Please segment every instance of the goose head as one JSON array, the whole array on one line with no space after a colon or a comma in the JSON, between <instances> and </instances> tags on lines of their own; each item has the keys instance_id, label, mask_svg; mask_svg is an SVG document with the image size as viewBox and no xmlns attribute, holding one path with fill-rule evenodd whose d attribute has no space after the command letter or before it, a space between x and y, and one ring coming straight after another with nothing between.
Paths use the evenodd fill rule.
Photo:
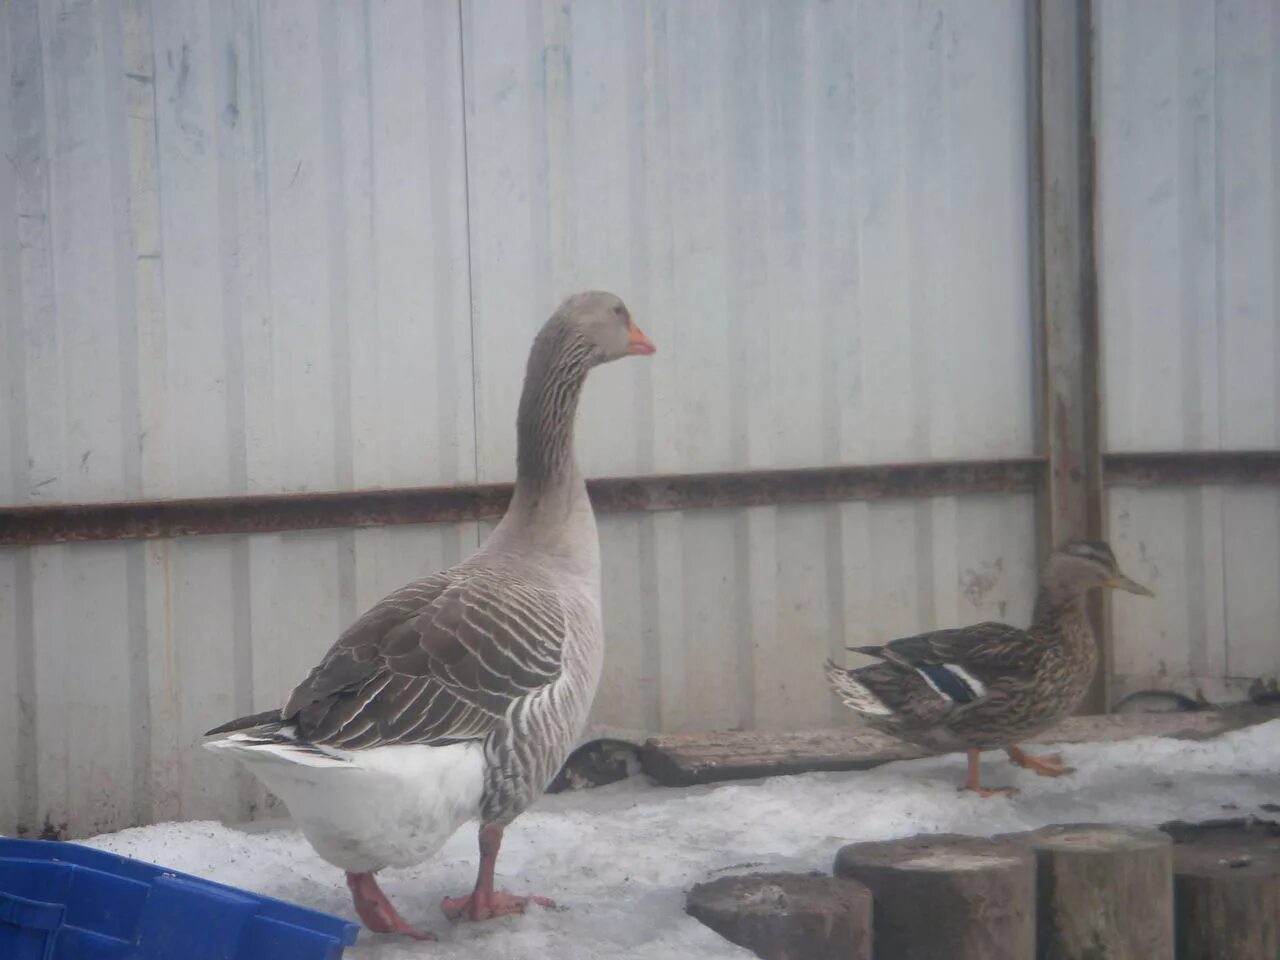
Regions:
<instances>
[{"instance_id":1,"label":"goose head","mask_svg":"<svg viewBox=\"0 0 1280 960\"><path fill-rule=\"evenodd\" d=\"M567 297L548 322L542 333L573 353L581 352L586 366L592 367L628 356L653 354L656 348L633 321L629 311L621 299L612 293L600 291L588 291Z\"/></svg>"}]
</instances>

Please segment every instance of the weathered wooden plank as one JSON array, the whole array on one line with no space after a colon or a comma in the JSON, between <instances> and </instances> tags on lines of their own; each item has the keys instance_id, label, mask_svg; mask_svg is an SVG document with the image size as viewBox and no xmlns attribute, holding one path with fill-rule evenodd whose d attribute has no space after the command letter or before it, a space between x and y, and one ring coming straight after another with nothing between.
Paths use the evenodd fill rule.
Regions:
<instances>
[{"instance_id":1,"label":"weathered wooden plank","mask_svg":"<svg viewBox=\"0 0 1280 960\"><path fill-rule=\"evenodd\" d=\"M775 734L740 731L662 735L648 740L640 752L643 771L663 786L684 786L728 780L811 772L866 769L893 761L914 759L929 755L926 751L867 728L817 730ZM1029 742L1056 743L1112 742L1143 736L1160 736L1194 740L1203 739L1280 717L1280 708L1245 705L1214 710L1180 713L1104 715L1068 718L1055 728Z\"/></svg>"}]
</instances>

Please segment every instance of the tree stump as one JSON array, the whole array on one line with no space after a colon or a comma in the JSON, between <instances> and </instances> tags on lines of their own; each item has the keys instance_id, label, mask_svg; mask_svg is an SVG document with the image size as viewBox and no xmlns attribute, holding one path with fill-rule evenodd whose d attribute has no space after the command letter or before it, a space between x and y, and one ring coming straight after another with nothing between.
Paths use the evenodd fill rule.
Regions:
<instances>
[{"instance_id":1,"label":"tree stump","mask_svg":"<svg viewBox=\"0 0 1280 960\"><path fill-rule=\"evenodd\" d=\"M874 897L874 925L877 957L917 960L1035 960L1034 859L1029 848L1016 842L950 835L933 835L895 841L855 844L843 847L836 856L835 874L865 883Z\"/></svg>"},{"instance_id":2,"label":"tree stump","mask_svg":"<svg viewBox=\"0 0 1280 960\"><path fill-rule=\"evenodd\" d=\"M1037 862L1037 943L1039 960L1174 960L1172 853L1170 837L1158 830L1098 824L1052 826L1008 838L1025 842L1035 851Z\"/></svg>"},{"instance_id":3,"label":"tree stump","mask_svg":"<svg viewBox=\"0 0 1280 960\"><path fill-rule=\"evenodd\" d=\"M687 897L686 911L730 941L751 950L766 960L871 960L871 895L864 887L851 881L818 874L779 873L726 877L692 887Z\"/></svg>"},{"instance_id":4,"label":"tree stump","mask_svg":"<svg viewBox=\"0 0 1280 960\"><path fill-rule=\"evenodd\" d=\"M1178 960L1274 960L1280 956L1280 841L1261 832L1244 829L1237 832L1222 830L1209 832L1201 839L1191 839L1174 847L1175 890Z\"/></svg>"}]
</instances>

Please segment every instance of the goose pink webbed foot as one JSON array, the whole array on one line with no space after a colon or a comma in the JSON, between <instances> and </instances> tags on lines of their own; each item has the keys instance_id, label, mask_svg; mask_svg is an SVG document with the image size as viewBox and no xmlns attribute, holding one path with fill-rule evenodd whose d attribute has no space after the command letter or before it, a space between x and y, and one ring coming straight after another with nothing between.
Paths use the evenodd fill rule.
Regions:
<instances>
[{"instance_id":1,"label":"goose pink webbed foot","mask_svg":"<svg viewBox=\"0 0 1280 960\"><path fill-rule=\"evenodd\" d=\"M373 873L347 873L347 882L357 914L366 927L374 932L402 934L423 941L433 941L437 938L431 933L416 929L404 920L379 887Z\"/></svg>"},{"instance_id":2,"label":"goose pink webbed foot","mask_svg":"<svg viewBox=\"0 0 1280 960\"><path fill-rule=\"evenodd\" d=\"M450 920L457 920L465 918L476 921L514 914L524 913L529 903L555 909L555 903L546 897L536 896L517 896L506 891L494 889L494 869L503 834L504 826L491 824L482 827L479 833L480 861L476 885L471 894L455 898L444 898L441 903L441 909Z\"/></svg>"}]
</instances>

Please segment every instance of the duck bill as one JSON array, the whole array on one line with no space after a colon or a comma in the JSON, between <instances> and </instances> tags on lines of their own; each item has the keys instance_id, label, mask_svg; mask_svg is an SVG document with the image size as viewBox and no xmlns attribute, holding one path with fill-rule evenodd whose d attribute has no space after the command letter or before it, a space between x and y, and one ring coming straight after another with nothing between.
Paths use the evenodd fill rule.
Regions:
<instances>
[{"instance_id":1,"label":"duck bill","mask_svg":"<svg viewBox=\"0 0 1280 960\"><path fill-rule=\"evenodd\" d=\"M632 324L629 331L629 338L626 353L633 355L653 355L656 351L656 347L638 327Z\"/></svg>"},{"instance_id":2,"label":"duck bill","mask_svg":"<svg viewBox=\"0 0 1280 960\"><path fill-rule=\"evenodd\" d=\"M1151 597L1155 596L1153 591L1123 574L1117 573L1106 584L1112 588L1121 590L1142 596Z\"/></svg>"}]
</instances>

